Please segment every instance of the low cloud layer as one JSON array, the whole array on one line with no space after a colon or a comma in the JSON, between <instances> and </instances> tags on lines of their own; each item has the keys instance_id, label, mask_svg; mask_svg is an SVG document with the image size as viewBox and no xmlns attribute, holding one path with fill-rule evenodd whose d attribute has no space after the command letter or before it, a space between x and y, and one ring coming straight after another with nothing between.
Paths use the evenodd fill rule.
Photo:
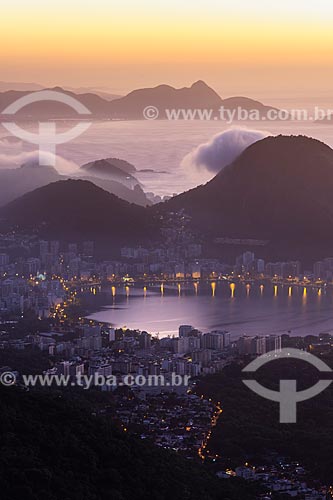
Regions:
<instances>
[{"instance_id":1,"label":"low cloud layer","mask_svg":"<svg viewBox=\"0 0 333 500\"><path fill-rule=\"evenodd\" d=\"M244 128L232 128L214 136L209 142L200 145L184 157L182 164L187 167L195 167L200 170L204 169L215 174L222 170L226 166L233 162L247 147L271 134L268 132L257 130L252 130Z\"/></svg>"},{"instance_id":2,"label":"low cloud layer","mask_svg":"<svg viewBox=\"0 0 333 500\"><path fill-rule=\"evenodd\" d=\"M18 154L10 154L0 153L0 169L13 168L18 168L23 165L35 166L39 166L39 154L37 150L32 152L22 152ZM55 167L59 174L64 175L69 175L75 173L80 168L76 163L67 160L59 156L56 156L56 165ZM51 164L52 155L50 153L49 158L49 163ZM48 154L47 153L43 155L47 158Z\"/></svg>"}]
</instances>

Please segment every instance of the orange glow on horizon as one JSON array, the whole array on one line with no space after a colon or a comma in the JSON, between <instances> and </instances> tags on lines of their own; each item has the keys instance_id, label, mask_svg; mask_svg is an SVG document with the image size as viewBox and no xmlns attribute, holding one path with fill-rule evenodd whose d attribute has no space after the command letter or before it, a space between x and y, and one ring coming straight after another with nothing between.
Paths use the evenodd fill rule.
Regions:
<instances>
[{"instance_id":1,"label":"orange glow on horizon","mask_svg":"<svg viewBox=\"0 0 333 500\"><path fill-rule=\"evenodd\" d=\"M46 4L39 0L32 0L28 3L18 0L13 0L12 4L2 7L2 26L0 34L0 60L4 79L8 80L20 71L24 80L47 79L59 84L69 78L74 81L89 84L95 79L101 84L115 84L106 80L117 77L114 71L121 72L123 84L128 88L136 87L133 81L135 77L133 65L143 68L147 76L146 85L153 81L164 82L171 73L172 80L178 79L180 87L184 79L178 72L191 75L190 80L201 79L222 78L222 71L248 72L250 66L252 71L267 74L273 69L278 83L285 80L284 69L289 68L302 68L311 75L314 68L321 68L324 72L332 65L333 33L331 28L332 6L327 0L318 0L323 5L314 7L309 0L303 0L298 8L285 0L281 0L278 6L257 0L250 3L244 0L231 4L209 0L191 5L191 9L172 0L166 5L146 0L138 4L132 0L125 0L120 4L103 0L97 0L92 4L83 1L78 4L58 0L56 5L52 0ZM319 84L324 82L323 74L315 74Z\"/></svg>"}]
</instances>

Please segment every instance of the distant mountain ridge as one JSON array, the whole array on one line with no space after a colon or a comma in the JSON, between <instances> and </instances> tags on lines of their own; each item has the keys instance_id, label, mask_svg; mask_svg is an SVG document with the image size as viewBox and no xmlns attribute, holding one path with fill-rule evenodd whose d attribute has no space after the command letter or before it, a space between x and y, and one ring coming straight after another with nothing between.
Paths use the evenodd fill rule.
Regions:
<instances>
[{"instance_id":1,"label":"distant mountain ridge","mask_svg":"<svg viewBox=\"0 0 333 500\"><path fill-rule=\"evenodd\" d=\"M3 92L11 90L24 91L33 91L42 90L43 86L37 83L31 82L8 82L0 81L0 92Z\"/></svg>"},{"instance_id":2,"label":"distant mountain ridge","mask_svg":"<svg viewBox=\"0 0 333 500\"><path fill-rule=\"evenodd\" d=\"M0 207L27 193L36 189L54 182L70 178L87 180L107 191L131 203L135 203L139 205L145 206L151 203L145 194L140 184L135 178L115 167L114 169L118 174L102 176L98 171L94 172L82 169L75 173L64 175L59 174L55 168L48 166L39 166L37 161L30 160L18 168L0 168ZM121 164L121 160L118 160L119 164Z\"/></svg>"},{"instance_id":3,"label":"distant mountain ridge","mask_svg":"<svg viewBox=\"0 0 333 500\"><path fill-rule=\"evenodd\" d=\"M211 109L217 112L222 106L227 109L235 109L239 107L249 110L257 110L261 114L265 113L270 109L276 109L246 97L232 97L223 99L210 87L204 82L200 80L190 86L177 89L168 85L159 85L153 88L137 89L122 97L112 99L103 97L96 92L87 92L79 93L59 87L54 87L46 90L51 90L64 93L78 100L90 110L91 114L90 118L99 119L112 119L116 120L145 119L144 111L147 106L155 106L159 111L158 119L166 119L166 109ZM77 118L77 113L65 104L48 101L42 101L25 107L16 114L16 119L59 118ZM13 90L0 93L0 114L9 105L29 92L26 90ZM4 115L0 115L0 121L7 119Z\"/></svg>"},{"instance_id":4,"label":"distant mountain ridge","mask_svg":"<svg viewBox=\"0 0 333 500\"><path fill-rule=\"evenodd\" d=\"M249 110L257 110L260 115L267 112L270 109L276 109L265 105L258 101L244 97L234 97L222 99L217 92L209 87L204 81L200 80L190 86L177 89L168 85L162 85L152 88L138 89L119 99L112 101L111 106L112 117L119 119L143 119L145 108L153 106L158 109L158 119L168 119L167 110L178 109L192 110L191 109L213 110L217 112L223 107L226 109L236 109L239 107Z\"/></svg>"},{"instance_id":5,"label":"distant mountain ridge","mask_svg":"<svg viewBox=\"0 0 333 500\"><path fill-rule=\"evenodd\" d=\"M60 102L40 100L42 101L27 105L15 114L15 119L31 119L42 118L46 119L53 118L76 118L81 115L82 120L92 116L87 114L80 115L68 105ZM110 102L104 99L98 95L91 92L80 94L65 90L61 87L53 87L45 90L49 90L65 94L76 99L85 106L86 106L91 113L96 116L107 116L108 112L107 110ZM27 91L15 91L0 92L0 114L11 104L31 92ZM0 121L9 120L5 115L0 115Z\"/></svg>"},{"instance_id":6,"label":"distant mountain ridge","mask_svg":"<svg viewBox=\"0 0 333 500\"><path fill-rule=\"evenodd\" d=\"M117 118L122 118L143 119L143 109L149 106L154 106L160 111L160 118L165 118L165 109L178 108L207 108L207 109L219 107L222 103L221 97L203 81L197 81L189 87L177 89L168 85L162 85L152 88L145 88L132 91L126 96L112 102L112 113Z\"/></svg>"},{"instance_id":7,"label":"distant mountain ridge","mask_svg":"<svg viewBox=\"0 0 333 500\"><path fill-rule=\"evenodd\" d=\"M48 86L33 82L10 82L0 81L0 92L13 91L37 91L42 90L48 88ZM109 101L118 98L122 97L122 95L114 94L106 89L102 90L92 87L73 87L64 85L63 89L78 94L93 93L100 96Z\"/></svg>"}]
</instances>

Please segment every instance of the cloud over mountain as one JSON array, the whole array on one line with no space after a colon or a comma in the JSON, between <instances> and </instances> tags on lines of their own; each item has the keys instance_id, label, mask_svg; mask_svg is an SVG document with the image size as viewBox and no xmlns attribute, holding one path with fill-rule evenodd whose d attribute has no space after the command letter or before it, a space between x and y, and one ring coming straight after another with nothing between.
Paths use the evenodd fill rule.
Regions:
<instances>
[{"instance_id":1,"label":"cloud over mountain","mask_svg":"<svg viewBox=\"0 0 333 500\"><path fill-rule=\"evenodd\" d=\"M234 161L247 147L271 134L265 131L247 129L245 128L232 128L216 135L208 142L200 145L183 158L183 165L189 167L195 166L199 169L205 169L213 173L218 173L226 166Z\"/></svg>"}]
</instances>

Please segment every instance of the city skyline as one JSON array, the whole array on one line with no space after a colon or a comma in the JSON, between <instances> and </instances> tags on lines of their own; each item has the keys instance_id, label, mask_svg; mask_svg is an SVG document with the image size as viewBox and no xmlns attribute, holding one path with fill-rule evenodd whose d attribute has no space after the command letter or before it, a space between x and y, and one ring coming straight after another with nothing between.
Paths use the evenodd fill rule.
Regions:
<instances>
[{"instance_id":1,"label":"city skyline","mask_svg":"<svg viewBox=\"0 0 333 500\"><path fill-rule=\"evenodd\" d=\"M333 78L333 0L191 0L122 0L3 0L1 7L0 54L0 478L2 500L286 500L333 500L333 128L332 82Z\"/></svg>"}]
</instances>

